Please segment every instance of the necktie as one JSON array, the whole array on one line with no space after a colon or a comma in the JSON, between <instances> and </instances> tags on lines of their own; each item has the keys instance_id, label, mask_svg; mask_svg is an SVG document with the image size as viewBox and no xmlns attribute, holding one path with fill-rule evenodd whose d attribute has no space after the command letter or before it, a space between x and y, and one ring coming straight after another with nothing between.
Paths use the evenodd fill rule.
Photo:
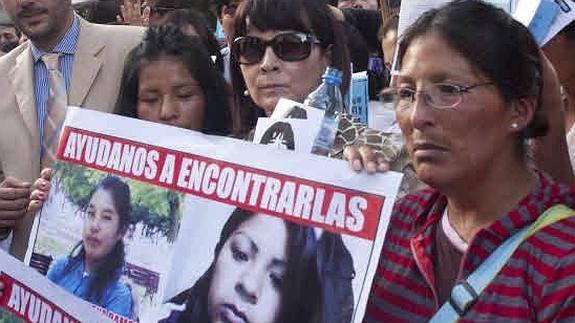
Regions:
<instances>
[{"instance_id":1,"label":"necktie","mask_svg":"<svg viewBox=\"0 0 575 323\"><path fill-rule=\"evenodd\" d=\"M47 110L46 116L44 123L42 137L42 145L41 164L42 168L46 167L50 167L55 160L60 133L65 117L67 106L67 97L65 81L63 76L59 69L59 60L60 54L56 53L51 53L42 55L42 59L48 71L49 87L49 93L46 106Z\"/></svg>"}]
</instances>

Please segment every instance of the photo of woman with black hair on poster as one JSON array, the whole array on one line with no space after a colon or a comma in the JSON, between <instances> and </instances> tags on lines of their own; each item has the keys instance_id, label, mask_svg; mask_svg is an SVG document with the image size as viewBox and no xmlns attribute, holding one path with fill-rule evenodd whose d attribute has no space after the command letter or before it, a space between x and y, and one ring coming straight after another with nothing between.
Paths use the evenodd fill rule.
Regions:
<instances>
[{"instance_id":1,"label":"photo of woman with black hair on poster","mask_svg":"<svg viewBox=\"0 0 575 323\"><path fill-rule=\"evenodd\" d=\"M48 197L38 217L38 232L33 234L28 264L64 290L77 297L95 305L109 317L127 322L133 321L150 322L155 308L161 306L163 281L171 255L172 244L177 234L180 218L180 199L184 196L176 192L97 170L84 169L76 165L57 162L54 167L49 189L45 193Z\"/></svg>"},{"instance_id":2,"label":"photo of woman with black hair on poster","mask_svg":"<svg viewBox=\"0 0 575 323\"><path fill-rule=\"evenodd\" d=\"M286 122L282 122L278 121L270 126L263 135L259 143L265 145L269 145L279 149L295 150L295 146L294 133L290 124Z\"/></svg>"},{"instance_id":3,"label":"photo of woman with black hair on poster","mask_svg":"<svg viewBox=\"0 0 575 323\"><path fill-rule=\"evenodd\" d=\"M55 261L50 267L47 274L49 279L73 294L83 299L122 316L130 318L134 316L131 291L127 284L120 281L125 262L125 253L123 239L130 222L131 211L130 188L126 183L116 176L107 176L98 183L90 195L90 200L84 212L84 225L82 237L82 241L78 242L69 255Z\"/></svg>"},{"instance_id":4,"label":"photo of woman with black hair on poster","mask_svg":"<svg viewBox=\"0 0 575 323\"><path fill-rule=\"evenodd\" d=\"M215 249L212 263L202 276L188 289L171 298L168 303L172 309L168 317L160 321L164 323L181 322L250 322L255 323L294 322L350 322L353 311L353 294L351 282L355 274L351 255L338 234L319 232L321 239L313 228L298 225L272 216L235 208L223 226Z\"/></svg>"}]
</instances>

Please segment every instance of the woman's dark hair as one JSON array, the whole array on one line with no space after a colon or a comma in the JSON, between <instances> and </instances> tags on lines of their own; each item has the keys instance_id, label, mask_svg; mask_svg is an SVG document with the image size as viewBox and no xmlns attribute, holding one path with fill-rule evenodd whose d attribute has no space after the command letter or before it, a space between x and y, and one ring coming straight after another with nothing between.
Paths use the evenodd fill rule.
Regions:
<instances>
[{"instance_id":1,"label":"woman's dark hair","mask_svg":"<svg viewBox=\"0 0 575 323\"><path fill-rule=\"evenodd\" d=\"M234 38L247 35L247 20L252 25L263 31L272 30L292 30L312 34L320 40L323 49L331 48L332 54L331 66L343 71L342 94L347 93L350 77L350 63L347 48L343 23L337 21L324 0L245 0L238 8L235 15L235 31ZM236 136L245 136L255 125L258 116L262 114L262 110L258 108L250 98L243 95L246 86L237 61L232 54L230 65L235 102L234 109L232 116L233 129ZM318 75L318 86L320 79L320 75Z\"/></svg>"},{"instance_id":2,"label":"woman's dark hair","mask_svg":"<svg viewBox=\"0 0 575 323\"><path fill-rule=\"evenodd\" d=\"M291 111L287 114L285 118L298 119L307 119L307 111L304 109L296 105L292 107Z\"/></svg>"},{"instance_id":3,"label":"woman's dark hair","mask_svg":"<svg viewBox=\"0 0 575 323\"><path fill-rule=\"evenodd\" d=\"M293 130L290 123L284 122L276 122L269 127L264 133L261 138L260 143L263 144L269 144L280 135L282 137L282 141L286 146L288 150L295 150L295 142Z\"/></svg>"},{"instance_id":4,"label":"woman's dark hair","mask_svg":"<svg viewBox=\"0 0 575 323\"><path fill-rule=\"evenodd\" d=\"M560 33L566 36L566 38L570 40L575 41L575 20L562 29Z\"/></svg>"},{"instance_id":5,"label":"woman's dark hair","mask_svg":"<svg viewBox=\"0 0 575 323\"><path fill-rule=\"evenodd\" d=\"M182 32L187 25L191 25L195 30L211 57L215 57L215 63L218 70L223 74L224 68L223 58L220 50L220 46L214 35L214 30L210 28L206 19L201 13L193 9L177 9L166 14L164 24L172 24L178 26Z\"/></svg>"},{"instance_id":6,"label":"woman's dark hair","mask_svg":"<svg viewBox=\"0 0 575 323\"><path fill-rule=\"evenodd\" d=\"M209 8L213 14L217 17L220 17L222 7L225 6L227 6L233 1L229 0L210 0L209 4Z\"/></svg>"},{"instance_id":7,"label":"woman's dark hair","mask_svg":"<svg viewBox=\"0 0 575 323\"><path fill-rule=\"evenodd\" d=\"M214 64L199 38L184 35L179 28L173 25L163 25L149 28L143 41L129 53L125 63L119 95L115 107L116 113L130 117L138 118L137 111L137 103L140 68L145 65L164 56L172 56L181 60L188 69L190 73L198 82L204 93L205 103L205 112L202 132L209 134L225 135L229 134L230 122L230 113L227 86L223 77Z\"/></svg>"},{"instance_id":8,"label":"woman's dark hair","mask_svg":"<svg viewBox=\"0 0 575 323\"><path fill-rule=\"evenodd\" d=\"M456 0L440 8L431 10L422 15L415 23L406 30L400 42L398 52L398 62L400 66L410 44L417 38L432 33L437 34L448 43L450 47L465 57L475 69L488 77L490 81L494 83L506 102L529 97L536 99L536 109L532 120L519 136L519 140L522 145L525 139L540 137L546 135L548 128L548 123L541 110L542 74L542 67L538 45L531 35L529 30L502 10L478 0Z\"/></svg>"},{"instance_id":9,"label":"woman's dark hair","mask_svg":"<svg viewBox=\"0 0 575 323\"><path fill-rule=\"evenodd\" d=\"M313 229L288 222L284 222L288 233L288 263L283 285L281 286L282 301L277 323L310 322L322 311L322 296L316 261L316 244ZM225 224L221 232L219 240L215 248L214 259L207 271L199 278L192 288L177 296L173 299L180 300L184 297L186 301L186 311L179 317L179 322L209 322L207 299L216 262L223 247L232 234L245 222L257 214L243 209L236 208Z\"/></svg>"},{"instance_id":10,"label":"woman's dark hair","mask_svg":"<svg viewBox=\"0 0 575 323\"><path fill-rule=\"evenodd\" d=\"M109 254L105 256L101 266L97 267L93 272L93 277L88 288L89 293L86 300L101 306L103 296L109 285L113 283L119 279L122 273L125 261L125 253L123 240L120 239ZM130 189L128 185L118 177L109 175L103 178L94 188L91 192L87 204L83 206L84 209L88 207L89 201L97 191L102 190L109 192L112 198L114 206L119 218L118 232L125 233L131 222L131 200ZM81 240L73 249L69 256L69 261L62 272L63 277L79 262L84 260L85 251Z\"/></svg>"}]
</instances>

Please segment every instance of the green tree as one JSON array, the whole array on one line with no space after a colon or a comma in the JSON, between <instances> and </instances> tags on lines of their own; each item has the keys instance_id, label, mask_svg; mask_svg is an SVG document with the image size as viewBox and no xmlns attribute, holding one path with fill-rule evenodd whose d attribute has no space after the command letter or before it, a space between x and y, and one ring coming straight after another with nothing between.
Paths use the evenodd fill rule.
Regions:
<instances>
[{"instance_id":1,"label":"green tree","mask_svg":"<svg viewBox=\"0 0 575 323\"><path fill-rule=\"evenodd\" d=\"M132 206L132 225L139 222L143 223L145 235L149 237L159 235L164 236L170 241L174 240L177 233L180 215L180 204L183 199L183 194L142 182L129 179L125 181L130 187ZM96 170L85 168L81 166L67 163L59 163L54 167L55 175L52 181L53 185L52 189L56 191L62 190L70 202L74 203L80 211L87 206L92 191L101 179L107 175L106 173Z\"/></svg>"}]
</instances>

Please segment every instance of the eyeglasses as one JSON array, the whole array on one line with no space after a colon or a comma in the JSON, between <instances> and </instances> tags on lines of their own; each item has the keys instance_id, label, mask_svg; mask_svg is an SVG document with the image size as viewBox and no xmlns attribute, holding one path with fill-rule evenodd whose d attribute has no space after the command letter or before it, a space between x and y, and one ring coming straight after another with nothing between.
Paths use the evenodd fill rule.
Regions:
<instances>
[{"instance_id":1,"label":"eyeglasses","mask_svg":"<svg viewBox=\"0 0 575 323\"><path fill-rule=\"evenodd\" d=\"M303 60L310 56L312 45L321 43L316 37L308 34L297 32L285 32L277 35L271 40L266 41L254 36L245 36L236 38L233 43L232 49L234 57L241 64L245 64L249 65L258 63L262 60L265 54L267 47L271 46L275 55L283 61L292 62Z\"/></svg>"},{"instance_id":2,"label":"eyeglasses","mask_svg":"<svg viewBox=\"0 0 575 323\"><path fill-rule=\"evenodd\" d=\"M395 89L395 104L398 109L406 109L412 107L418 93L422 94L422 97L425 103L433 108L442 109L454 108L461 103L463 97L463 93L468 93L472 89L483 86L494 85L492 82L487 82L466 86L447 83L435 83L421 90L416 90L406 87L400 87Z\"/></svg>"}]
</instances>

